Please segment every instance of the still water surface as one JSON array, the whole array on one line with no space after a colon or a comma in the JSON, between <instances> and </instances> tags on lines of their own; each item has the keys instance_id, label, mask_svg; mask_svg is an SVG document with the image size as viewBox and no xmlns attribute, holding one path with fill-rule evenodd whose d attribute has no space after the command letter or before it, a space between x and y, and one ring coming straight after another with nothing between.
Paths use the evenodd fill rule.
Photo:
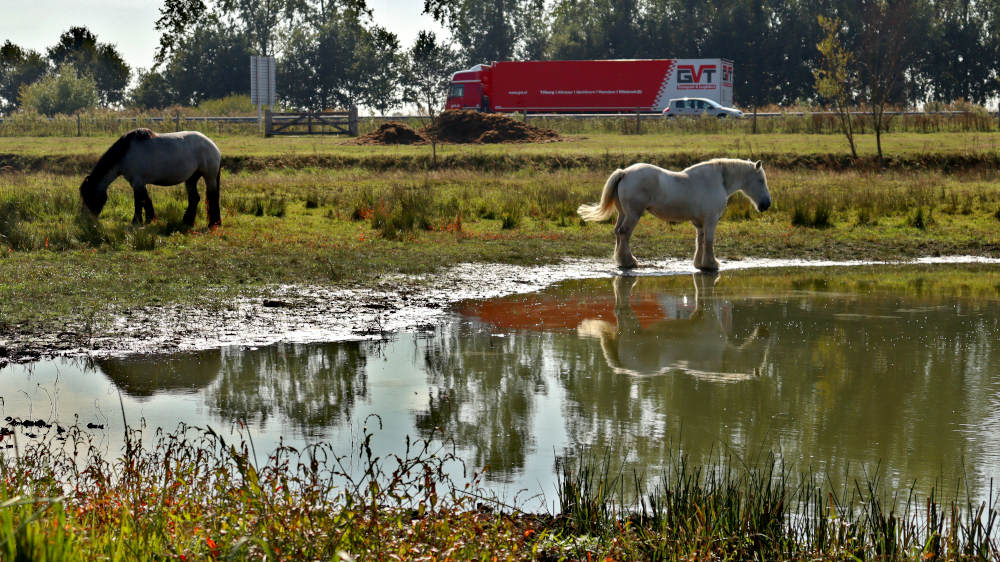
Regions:
<instances>
[{"instance_id":1,"label":"still water surface","mask_svg":"<svg viewBox=\"0 0 1000 562\"><path fill-rule=\"evenodd\" d=\"M380 452L401 451L406 438L447 436L470 467L489 467L486 484L507 498L552 503L556 466L563 458L607 452L652 475L680 448L698 464L720 451L749 457L770 450L792 465L826 474L835 482L866 473L881 475L891 487L927 489L938 480L951 490L959 479L967 482L974 496L984 498L1000 470L1000 277L996 267L947 265L741 271L715 276L622 277L564 282L540 292L460 305L448 322L427 331L396 334L391 340L225 349L165 356L46 361L0 369L1 417L102 424L95 432L110 457L121 452L122 404L128 424L173 429L181 422L227 431L240 419L251 429L256 450L271 450L281 442L297 446L323 441L348 454L366 423Z\"/></svg>"}]
</instances>

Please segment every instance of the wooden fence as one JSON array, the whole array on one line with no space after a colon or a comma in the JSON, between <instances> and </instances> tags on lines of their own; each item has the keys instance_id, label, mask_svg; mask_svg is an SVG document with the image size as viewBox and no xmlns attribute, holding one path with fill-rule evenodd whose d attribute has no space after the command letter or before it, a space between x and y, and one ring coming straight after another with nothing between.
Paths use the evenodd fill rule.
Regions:
<instances>
[{"instance_id":1,"label":"wooden fence","mask_svg":"<svg viewBox=\"0 0 1000 562\"><path fill-rule=\"evenodd\" d=\"M274 113L269 110L264 112L264 133L266 137L278 135L301 135L324 134L357 136L359 120L357 106L345 111L303 112L292 112Z\"/></svg>"}]
</instances>

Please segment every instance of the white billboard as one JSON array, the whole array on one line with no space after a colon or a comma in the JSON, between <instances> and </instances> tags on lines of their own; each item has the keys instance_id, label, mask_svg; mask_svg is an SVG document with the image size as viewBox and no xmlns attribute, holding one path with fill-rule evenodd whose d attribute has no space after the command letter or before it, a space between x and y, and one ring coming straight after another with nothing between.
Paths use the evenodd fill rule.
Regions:
<instances>
[{"instance_id":1,"label":"white billboard","mask_svg":"<svg viewBox=\"0 0 1000 562\"><path fill-rule=\"evenodd\" d=\"M251 102L255 105L274 105L276 102L276 82L275 57L251 56Z\"/></svg>"}]
</instances>

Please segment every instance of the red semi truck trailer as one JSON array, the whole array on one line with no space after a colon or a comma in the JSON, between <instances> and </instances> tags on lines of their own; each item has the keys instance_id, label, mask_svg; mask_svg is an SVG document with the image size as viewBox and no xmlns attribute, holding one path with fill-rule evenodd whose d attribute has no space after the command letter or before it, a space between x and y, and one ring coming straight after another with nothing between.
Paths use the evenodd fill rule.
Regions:
<instances>
[{"instance_id":1,"label":"red semi truck trailer","mask_svg":"<svg viewBox=\"0 0 1000 562\"><path fill-rule=\"evenodd\" d=\"M725 106L731 106L733 101L733 63L725 59L644 59L636 60L516 61L508 61L477 65L471 69L454 73L450 86L446 108L502 112L563 112L568 113L591 112L661 112L673 97L695 97L711 99Z\"/></svg>"}]
</instances>

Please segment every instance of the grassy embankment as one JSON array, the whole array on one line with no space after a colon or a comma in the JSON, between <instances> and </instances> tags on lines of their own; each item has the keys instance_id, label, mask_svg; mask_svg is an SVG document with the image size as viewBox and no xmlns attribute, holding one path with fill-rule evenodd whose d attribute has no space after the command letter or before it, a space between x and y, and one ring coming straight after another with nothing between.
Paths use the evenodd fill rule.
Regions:
<instances>
[{"instance_id":1,"label":"grassy embankment","mask_svg":"<svg viewBox=\"0 0 1000 562\"><path fill-rule=\"evenodd\" d=\"M131 227L132 192L119 178L99 222L81 213L77 190L80 180L112 138L0 138L0 190L0 334L26 334L86 327L97 331L110 306L120 309L153 304L222 305L238 293L253 293L273 283L372 284L383 274L427 272L462 261L548 262L565 257L610 257L613 240L610 224L582 224L574 213L579 203L595 201L609 171L638 160L676 168L713 156L755 157L765 160L774 202L772 210L760 215L740 196L732 201L717 234L717 252L722 260L748 256L842 259L885 259L938 254L1000 255L1000 185L996 181L1000 133L902 133L886 136L886 148L893 156L883 169L873 156L873 138L861 137L862 161L849 160L843 139L834 135L655 135L590 134L557 143L529 145L438 146L435 169L431 147L368 147L344 145L340 139L219 137L226 167L222 177L223 229L205 231L203 207L196 228L187 232L179 222L187 201L182 187L151 187L159 218L152 226ZM690 256L694 234L689 224L667 225L648 217L640 223L633 241L638 259Z\"/></svg>"},{"instance_id":2,"label":"grassy embankment","mask_svg":"<svg viewBox=\"0 0 1000 562\"><path fill-rule=\"evenodd\" d=\"M415 442L402 457L373 458L367 435L354 453L344 454L321 444L302 451L280 448L260 463L251 443L228 443L211 430L181 429L143 447L137 431L118 460L108 463L92 448L92 437L74 427L35 441L18 455L0 455L0 557L6 560L135 560L190 559L351 560L355 559L656 560L661 559L808 560L995 560L1000 551L995 535L999 514L996 504L918 496L911 490L894 490L876 478L835 489L816 474L781 465L772 454L746 460L722 454L705 466L692 467L681 452L672 455L653 487L642 486L643 476L625 473L607 457L562 467L556 514L525 514L484 497L475 474L467 484L449 481L443 469L456 459L426 442Z\"/></svg>"}]
</instances>

